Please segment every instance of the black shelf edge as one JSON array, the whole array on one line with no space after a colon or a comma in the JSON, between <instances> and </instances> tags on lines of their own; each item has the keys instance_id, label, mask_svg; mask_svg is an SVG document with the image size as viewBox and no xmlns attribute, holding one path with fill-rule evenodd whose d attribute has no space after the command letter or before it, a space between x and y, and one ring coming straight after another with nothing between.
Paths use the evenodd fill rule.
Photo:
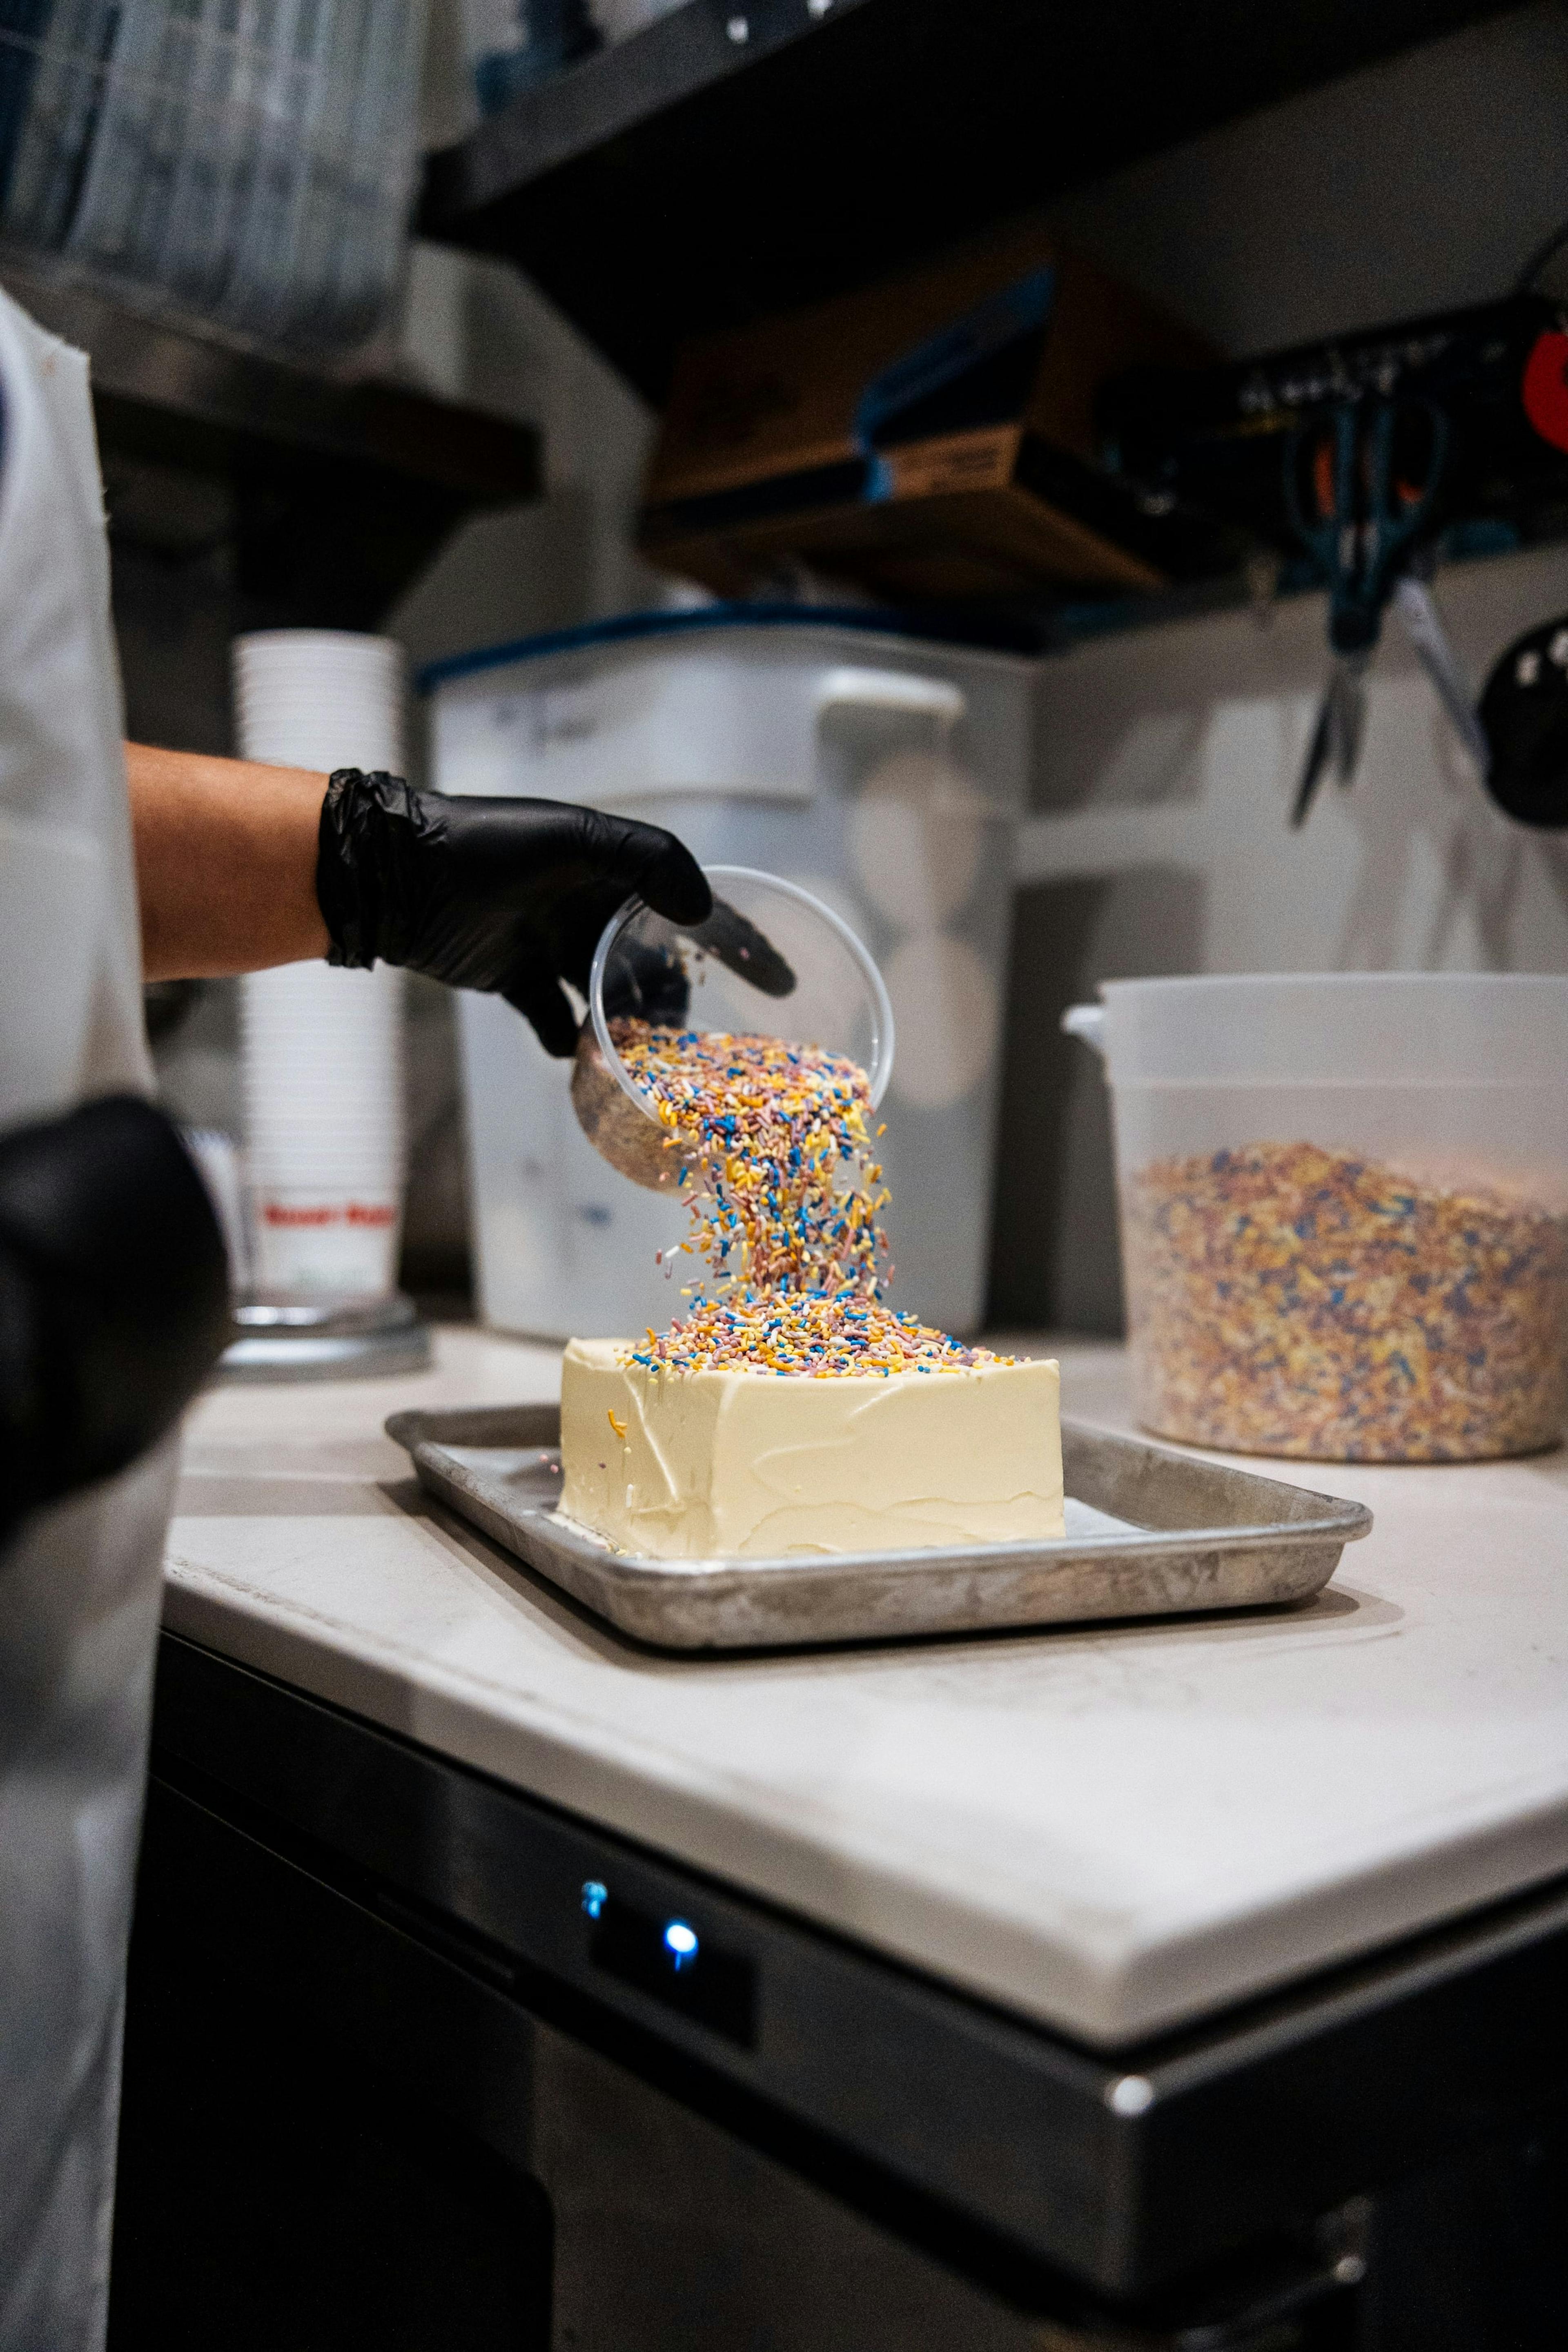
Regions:
<instances>
[{"instance_id":1,"label":"black shelf edge","mask_svg":"<svg viewBox=\"0 0 1568 2352\"><path fill-rule=\"evenodd\" d=\"M432 221L458 220L574 161L677 105L701 94L869 0L688 0L688 4L613 47L600 50L549 81L521 92L503 111L482 123L466 141L430 158L423 210Z\"/></svg>"},{"instance_id":2,"label":"black shelf edge","mask_svg":"<svg viewBox=\"0 0 1568 2352\"><path fill-rule=\"evenodd\" d=\"M265 444L370 467L443 493L461 507L530 501L542 490L541 436L535 427L374 375L311 367L259 354L159 320L83 287L33 274L6 260L0 267L4 285L40 324L89 352L101 432L105 411L130 427L137 419L185 432L173 443L194 461L238 443Z\"/></svg>"},{"instance_id":3,"label":"black shelf edge","mask_svg":"<svg viewBox=\"0 0 1568 2352\"><path fill-rule=\"evenodd\" d=\"M1309 561L1296 557L1258 575L1245 568L1181 583L1145 596L1044 599L1007 608L1019 631L1032 633L1034 650L1043 656L1064 654L1089 643L1250 610L1265 622L1275 605L1324 593L1324 581ZM1568 512L1554 499L1501 527L1484 518L1456 523L1438 537L1436 548L1439 583L1450 571L1568 543Z\"/></svg>"},{"instance_id":4,"label":"black shelf edge","mask_svg":"<svg viewBox=\"0 0 1568 2352\"><path fill-rule=\"evenodd\" d=\"M419 226L428 236L513 259L636 386L658 404L681 340L849 290L1217 125L1504 11L1509 0L1194 0L1179 10L1140 0L1047 7L1029 0L836 0L815 20L810 0L690 0L672 16L530 91L428 165Z\"/></svg>"}]
</instances>

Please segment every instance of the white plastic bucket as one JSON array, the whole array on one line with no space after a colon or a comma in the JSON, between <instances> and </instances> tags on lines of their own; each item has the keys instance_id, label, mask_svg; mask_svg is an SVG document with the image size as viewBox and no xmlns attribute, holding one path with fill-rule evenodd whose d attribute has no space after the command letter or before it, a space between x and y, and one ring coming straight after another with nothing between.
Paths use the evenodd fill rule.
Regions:
<instances>
[{"instance_id":1,"label":"white plastic bucket","mask_svg":"<svg viewBox=\"0 0 1568 2352\"><path fill-rule=\"evenodd\" d=\"M1198 978L1106 983L1102 1007L1075 1007L1063 1024L1103 1054L1112 1097L1123 1265L1139 1418L1159 1433L1234 1450L1337 1459L1458 1459L1526 1451L1557 1442L1568 1412L1568 977L1393 973Z\"/></svg>"}]
</instances>

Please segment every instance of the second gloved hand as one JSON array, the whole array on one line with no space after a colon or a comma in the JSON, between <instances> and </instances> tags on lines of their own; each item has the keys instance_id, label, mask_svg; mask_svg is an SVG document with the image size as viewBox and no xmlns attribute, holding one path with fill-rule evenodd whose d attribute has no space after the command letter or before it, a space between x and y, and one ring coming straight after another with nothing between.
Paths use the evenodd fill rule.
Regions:
<instances>
[{"instance_id":1,"label":"second gloved hand","mask_svg":"<svg viewBox=\"0 0 1568 2352\"><path fill-rule=\"evenodd\" d=\"M702 923L712 908L710 888L690 852L665 830L584 807L542 800L451 796L412 789L396 776L344 770L331 776L321 817L316 890L331 939L330 962L364 969L378 960L415 970L448 984L500 993L529 1019L548 1053L565 1059L576 1048L577 1021L561 982L585 994L595 947L608 919L634 892L659 914L684 927Z\"/></svg>"}]
</instances>

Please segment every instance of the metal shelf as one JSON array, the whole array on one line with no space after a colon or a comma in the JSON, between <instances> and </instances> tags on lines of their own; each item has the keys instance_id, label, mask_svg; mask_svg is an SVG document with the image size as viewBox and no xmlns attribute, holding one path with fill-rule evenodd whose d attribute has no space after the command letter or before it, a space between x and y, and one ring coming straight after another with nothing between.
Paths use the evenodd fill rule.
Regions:
<instances>
[{"instance_id":1,"label":"metal shelf","mask_svg":"<svg viewBox=\"0 0 1568 2352\"><path fill-rule=\"evenodd\" d=\"M112 542L175 562L231 548L235 588L260 617L305 625L373 627L466 515L536 498L541 487L541 439L535 428L368 375L310 370L173 327L83 289L5 268L5 286L41 323L89 352Z\"/></svg>"},{"instance_id":2,"label":"metal shelf","mask_svg":"<svg viewBox=\"0 0 1568 2352\"><path fill-rule=\"evenodd\" d=\"M659 403L679 341L863 285L950 243L1217 124L1503 9L1501 0L1192 0L1178 9L1142 0L1048 5L1031 0L690 0L672 15L529 92L429 163L420 224L426 236L512 258L647 396Z\"/></svg>"}]
</instances>

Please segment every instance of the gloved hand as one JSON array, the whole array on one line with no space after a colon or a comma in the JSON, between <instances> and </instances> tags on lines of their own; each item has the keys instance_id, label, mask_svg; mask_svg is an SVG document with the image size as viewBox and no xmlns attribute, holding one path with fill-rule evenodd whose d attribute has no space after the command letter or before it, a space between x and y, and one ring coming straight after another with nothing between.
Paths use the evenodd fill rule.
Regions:
<instances>
[{"instance_id":1,"label":"gloved hand","mask_svg":"<svg viewBox=\"0 0 1568 2352\"><path fill-rule=\"evenodd\" d=\"M693 856L665 830L590 809L542 800L455 796L415 790L395 776L342 769L331 777L320 824L316 891L331 941L329 962L365 969L380 959L457 986L500 993L529 1019L548 1053L567 1059L575 1050L578 1024L561 982L585 994L594 950L607 921L631 894L682 927L701 925L712 910L710 891Z\"/></svg>"},{"instance_id":2,"label":"gloved hand","mask_svg":"<svg viewBox=\"0 0 1568 2352\"><path fill-rule=\"evenodd\" d=\"M200 1385L231 1334L224 1246L205 1186L168 1117L137 1097L100 1098L65 1117L12 1130L0 1138L0 1540L22 1514L120 1471L163 1435Z\"/></svg>"}]
</instances>

